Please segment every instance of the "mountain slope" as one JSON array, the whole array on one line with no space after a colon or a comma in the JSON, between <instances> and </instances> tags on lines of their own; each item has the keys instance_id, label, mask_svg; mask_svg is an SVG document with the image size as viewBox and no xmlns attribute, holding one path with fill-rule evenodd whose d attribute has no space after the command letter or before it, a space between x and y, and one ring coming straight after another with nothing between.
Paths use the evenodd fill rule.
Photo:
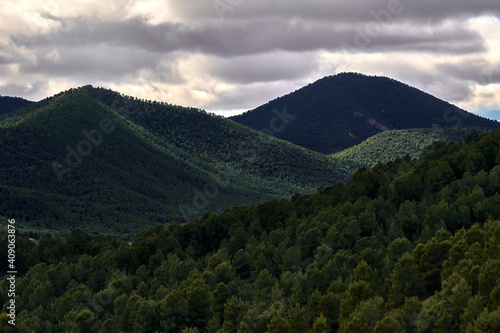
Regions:
<instances>
[{"instance_id":1,"label":"mountain slope","mask_svg":"<svg viewBox=\"0 0 500 333\"><path fill-rule=\"evenodd\" d=\"M346 185L337 184L307 196L296 195L290 200L275 200L255 206L234 208L217 215L208 213L184 226L175 223L150 229L138 236L130 247L126 241L109 241L103 236L91 237L77 228L67 239L44 236L37 245L25 238L16 238L16 254L20 261L16 290L16 330L27 332L247 332L499 332L500 304L500 130L493 130L490 135L469 135L463 143L435 143L418 159L398 159L369 171L358 172ZM10 299L7 292L11 283L5 276L0 281L0 303L6 308ZM7 312L0 315L0 330L9 331ZM8 266L8 258L0 255L0 275ZM7 248L7 236L0 239L0 247Z\"/></svg>"},{"instance_id":2,"label":"mountain slope","mask_svg":"<svg viewBox=\"0 0 500 333\"><path fill-rule=\"evenodd\" d=\"M302 186L307 186L312 183L321 183L330 182L334 179L344 181L348 178L343 170L344 164L329 164L321 155L308 150L254 131L245 126L219 116L210 115L201 110L192 108L186 108L165 104L130 99L110 90L102 89L92 89L88 92L128 120L143 127L166 142L171 144L188 154L203 162L218 167L238 165L249 173L273 182L278 179L282 182L289 182ZM332 171L325 176L325 168Z\"/></svg>"},{"instance_id":3,"label":"mountain slope","mask_svg":"<svg viewBox=\"0 0 500 333\"><path fill-rule=\"evenodd\" d=\"M382 131L394 129L473 126L492 128L500 128L500 123L469 113L419 90L389 78L367 76L354 73L344 73L333 76L326 77L285 96L278 98L244 114L232 117L233 120L258 130L269 127L270 122L276 117L272 110L288 110L290 123L280 131L276 132L275 136L306 148L326 154L334 153L353 146Z\"/></svg>"},{"instance_id":4,"label":"mountain slope","mask_svg":"<svg viewBox=\"0 0 500 333\"><path fill-rule=\"evenodd\" d=\"M89 86L67 91L0 118L0 155L6 157L0 160L0 208L5 216L18 217L25 231L48 231L65 234L78 225L88 231L129 237L155 223L164 223L174 220L185 221L196 217L208 210L219 212L236 205L248 205L278 197L286 197L298 192L312 193L317 187L348 179L347 168L332 162L325 156L271 137L263 137L257 132L226 119L212 116L198 110L151 102L140 101L105 89L96 89Z\"/></svg>"},{"instance_id":5,"label":"mountain slope","mask_svg":"<svg viewBox=\"0 0 500 333\"><path fill-rule=\"evenodd\" d=\"M13 111L19 109L26 107L33 103L33 102L17 97L0 96L0 115L8 113Z\"/></svg>"},{"instance_id":6,"label":"mountain slope","mask_svg":"<svg viewBox=\"0 0 500 333\"><path fill-rule=\"evenodd\" d=\"M353 173L359 168L364 167L369 169L380 163L386 163L401 157L408 155L412 158L418 158L426 148L436 141L453 142L463 142L466 136L474 131L479 133L487 131L485 129L474 127L462 127L460 128L444 128L422 129L394 130L381 132L367 139L361 143L353 147L348 148L340 152L330 155L332 159L351 163Z\"/></svg>"}]
</instances>

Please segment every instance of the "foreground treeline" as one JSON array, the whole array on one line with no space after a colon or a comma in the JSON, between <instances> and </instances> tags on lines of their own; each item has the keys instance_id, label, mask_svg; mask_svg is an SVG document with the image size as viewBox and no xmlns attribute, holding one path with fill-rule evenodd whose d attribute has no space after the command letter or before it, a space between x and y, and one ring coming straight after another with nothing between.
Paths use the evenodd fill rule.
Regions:
<instances>
[{"instance_id":1,"label":"foreground treeline","mask_svg":"<svg viewBox=\"0 0 500 333\"><path fill-rule=\"evenodd\" d=\"M202 218L182 226L174 222L167 227L158 226L139 235L130 246L125 240L109 241L103 236L92 237L77 229L66 239L44 236L37 245L26 239L17 239L17 257L21 272L16 283L16 330L24 332L352 332L500 332L500 157L500 130L484 136L469 135L464 144L434 143L420 160L400 159L369 171L360 170L348 184L325 188L310 196L295 195L290 201L271 201L261 205L228 210L219 216L207 212ZM0 287L0 299L6 308L7 283L3 277ZM1 314L1 331L9 331L6 314ZM3 249L7 248L5 238L0 245ZM4 256L0 267L7 267Z\"/></svg>"}]
</instances>

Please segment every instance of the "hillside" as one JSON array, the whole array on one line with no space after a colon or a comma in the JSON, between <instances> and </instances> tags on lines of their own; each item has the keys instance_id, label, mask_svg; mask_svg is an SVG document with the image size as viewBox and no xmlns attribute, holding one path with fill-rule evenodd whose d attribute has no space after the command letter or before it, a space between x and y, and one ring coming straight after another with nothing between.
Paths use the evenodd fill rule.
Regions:
<instances>
[{"instance_id":1,"label":"hillside","mask_svg":"<svg viewBox=\"0 0 500 333\"><path fill-rule=\"evenodd\" d=\"M369 169L380 163L386 163L394 160L399 157L404 157L408 155L412 158L418 158L426 148L436 141L442 141L447 143L452 141L457 142L463 142L466 136L473 131L480 133L487 130L475 127L463 127L459 128L445 128L423 129L395 130L381 132L367 139L360 144L329 156L333 159L339 161L349 162L353 167L352 174L358 169L364 167Z\"/></svg>"},{"instance_id":2,"label":"hillside","mask_svg":"<svg viewBox=\"0 0 500 333\"><path fill-rule=\"evenodd\" d=\"M208 213L186 225L157 226L139 235L130 247L126 241L109 241L103 236L92 237L77 229L66 239L45 236L37 246L26 238L17 238L19 265L16 292L16 330L23 332L273 332L358 332L362 333L411 332L498 332L500 313L500 130L494 130L490 135L469 135L463 143L435 143L425 151L421 159L398 159L369 171L359 171L349 183L323 188L313 195L296 195L290 200L274 200L260 205L230 209L219 215ZM6 310L8 280L0 279L0 301ZM7 314L3 311L0 320L1 329L7 331ZM2 256L1 269L7 267L6 257ZM7 240L3 237L0 247L7 247Z\"/></svg>"},{"instance_id":3,"label":"hillside","mask_svg":"<svg viewBox=\"0 0 500 333\"><path fill-rule=\"evenodd\" d=\"M289 124L273 134L277 137L309 149L326 154L335 153L358 144L379 132L397 129L474 126L488 128L499 128L500 123L469 113L426 93L390 78L369 76L353 73L344 73L333 76L326 77L298 90L245 113L231 118L240 123L258 130L270 127L270 123L277 117L272 110L286 110ZM274 127L280 128L281 122Z\"/></svg>"},{"instance_id":4,"label":"hillside","mask_svg":"<svg viewBox=\"0 0 500 333\"><path fill-rule=\"evenodd\" d=\"M19 109L26 107L33 103L33 102L17 97L0 96L0 115L8 113L13 111Z\"/></svg>"},{"instance_id":5,"label":"hillside","mask_svg":"<svg viewBox=\"0 0 500 333\"><path fill-rule=\"evenodd\" d=\"M117 236L131 237L157 223L166 223L173 220L186 221L199 216L206 211L220 212L233 206L253 204L274 198L288 197L297 192L312 193L320 186L346 180L348 176L347 168L332 162L326 157L277 139L262 136L257 132L226 119L209 115L200 110L179 107L162 103L142 101L107 90L88 87L72 89L0 118L0 155L8 157L0 160L0 207L3 214L21 220L19 232L48 232L65 235L76 226L89 232Z\"/></svg>"}]
</instances>

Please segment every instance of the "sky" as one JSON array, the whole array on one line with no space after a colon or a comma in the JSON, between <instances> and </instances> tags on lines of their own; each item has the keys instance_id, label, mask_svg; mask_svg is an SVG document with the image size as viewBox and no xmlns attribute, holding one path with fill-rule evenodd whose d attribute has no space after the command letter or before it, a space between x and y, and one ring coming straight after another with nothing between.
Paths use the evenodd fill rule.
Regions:
<instances>
[{"instance_id":1,"label":"sky","mask_svg":"<svg viewBox=\"0 0 500 333\"><path fill-rule=\"evenodd\" d=\"M199 108L225 115L237 114L298 89L323 77L343 72L358 72L369 75L388 76L418 88L469 111L500 120L500 2L496 0L356 0L352 1L326 0L153 0L149 1L129 0L48 0L44 1L0 0L0 95L17 96L36 101L68 89L88 84L109 88L128 95Z\"/></svg>"}]
</instances>

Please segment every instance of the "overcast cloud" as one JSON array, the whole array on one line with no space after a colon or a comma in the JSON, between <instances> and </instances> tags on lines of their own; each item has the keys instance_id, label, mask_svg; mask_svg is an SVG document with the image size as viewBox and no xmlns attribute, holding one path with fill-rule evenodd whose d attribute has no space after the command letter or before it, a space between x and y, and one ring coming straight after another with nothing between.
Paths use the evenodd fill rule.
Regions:
<instances>
[{"instance_id":1,"label":"overcast cloud","mask_svg":"<svg viewBox=\"0 0 500 333\"><path fill-rule=\"evenodd\" d=\"M121 0L101 1L89 0L71 1L49 0L44 4L38 1L0 0L0 94L38 100L70 88L88 84L110 88L130 95L230 114L250 109L328 75L349 71L392 77L474 112L498 119L500 112L500 3L496 0L413 0L358 0L354 1L318 0L226 0L154 1Z\"/></svg>"}]
</instances>

